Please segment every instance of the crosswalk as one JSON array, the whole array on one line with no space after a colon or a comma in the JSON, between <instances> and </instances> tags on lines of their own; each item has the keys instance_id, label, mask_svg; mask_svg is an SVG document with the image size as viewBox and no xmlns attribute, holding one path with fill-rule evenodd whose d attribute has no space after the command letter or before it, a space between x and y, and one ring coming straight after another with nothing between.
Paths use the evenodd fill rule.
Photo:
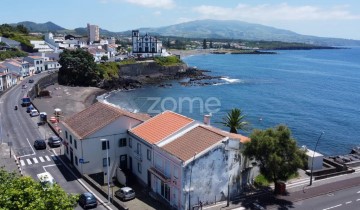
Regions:
<instances>
[{"instance_id":1,"label":"crosswalk","mask_svg":"<svg viewBox=\"0 0 360 210\"><path fill-rule=\"evenodd\" d=\"M48 162L52 160L56 161L57 159L58 158L54 155L51 155L51 159L48 155L45 156L35 157L24 159L26 160L22 159L20 161L21 166L30 165L36 164L40 162L42 163L44 162Z\"/></svg>"}]
</instances>

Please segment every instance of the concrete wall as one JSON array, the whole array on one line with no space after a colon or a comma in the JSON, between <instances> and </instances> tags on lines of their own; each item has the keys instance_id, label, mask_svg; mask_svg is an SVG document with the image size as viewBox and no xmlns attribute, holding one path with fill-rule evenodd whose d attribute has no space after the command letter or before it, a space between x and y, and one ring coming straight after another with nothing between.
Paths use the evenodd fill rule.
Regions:
<instances>
[{"instance_id":1,"label":"concrete wall","mask_svg":"<svg viewBox=\"0 0 360 210\"><path fill-rule=\"evenodd\" d=\"M154 62L145 62L143 63L131 64L129 65L121 66L119 70L119 75L122 76L126 75L127 76L131 76L148 75L157 74L161 73L167 75L176 75L177 72L187 69L187 66L184 64L176 66L165 67L159 65Z\"/></svg>"}]
</instances>

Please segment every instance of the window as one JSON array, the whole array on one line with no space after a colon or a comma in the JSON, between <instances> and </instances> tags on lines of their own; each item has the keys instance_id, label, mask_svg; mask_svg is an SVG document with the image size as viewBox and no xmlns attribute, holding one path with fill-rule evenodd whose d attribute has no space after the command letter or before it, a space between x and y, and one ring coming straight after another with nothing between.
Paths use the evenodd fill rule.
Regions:
<instances>
[{"instance_id":1,"label":"window","mask_svg":"<svg viewBox=\"0 0 360 210\"><path fill-rule=\"evenodd\" d=\"M107 167L107 162L106 159L108 158L103 158L103 167ZM110 165L110 156L108 159L109 167Z\"/></svg>"},{"instance_id":2,"label":"window","mask_svg":"<svg viewBox=\"0 0 360 210\"><path fill-rule=\"evenodd\" d=\"M147 149L147 158L150 162L151 160L151 150L149 149Z\"/></svg>"},{"instance_id":3,"label":"window","mask_svg":"<svg viewBox=\"0 0 360 210\"><path fill-rule=\"evenodd\" d=\"M75 158L75 164L78 165L78 159L76 155Z\"/></svg>"},{"instance_id":4,"label":"window","mask_svg":"<svg viewBox=\"0 0 360 210\"><path fill-rule=\"evenodd\" d=\"M70 144L72 144L72 135L70 135Z\"/></svg>"},{"instance_id":5,"label":"window","mask_svg":"<svg viewBox=\"0 0 360 210\"><path fill-rule=\"evenodd\" d=\"M132 148L132 140L133 139L129 138L129 147Z\"/></svg>"},{"instance_id":6,"label":"window","mask_svg":"<svg viewBox=\"0 0 360 210\"><path fill-rule=\"evenodd\" d=\"M39 64L39 61L36 61L36 64Z\"/></svg>"},{"instance_id":7,"label":"window","mask_svg":"<svg viewBox=\"0 0 360 210\"><path fill-rule=\"evenodd\" d=\"M178 167L174 166L173 176L176 178L180 177L178 176L179 174Z\"/></svg>"},{"instance_id":8,"label":"window","mask_svg":"<svg viewBox=\"0 0 360 210\"><path fill-rule=\"evenodd\" d=\"M126 138L120 138L119 141L119 147L125 147L126 145Z\"/></svg>"},{"instance_id":9,"label":"window","mask_svg":"<svg viewBox=\"0 0 360 210\"><path fill-rule=\"evenodd\" d=\"M65 131L65 136L67 140L68 138L68 133L69 132Z\"/></svg>"},{"instance_id":10,"label":"window","mask_svg":"<svg viewBox=\"0 0 360 210\"><path fill-rule=\"evenodd\" d=\"M66 146L66 150L67 154L69 154L69 150L68 146Z\"/></svg>"},{"instance_id":11,"label":"window","mask_svg":"<svg viewBox=\"0 0 360 210\"><path fill-rule=\"evenodd\" d=\"M76 150L77 148L77 142L75 138L74 140L74 146Z\"/></svg>"},{"instance_id":12,"label":"window","mask_svg":"<svg viewBox=\"0 0 360 210\"><path fill-rule=\"evenodd\" d=\"M142 171L142 166L140 162L138 164L138 171L141 175Z\"/></svg>"},{"instance_id":13,"label":"window","mask_svg":"<svg viewBox=\"0 0 360 210\"><path fill-rule=\"evenodd\" d=\"M110 149L109 148L109 141L108 140L106 141L102 141L102 150Z\"/></svg>"},{"instance_id":14,"label":"window","mask_svg":"<svg viewBox=\"0 0 360 210\"><path fill-rule=\"evenodd\" d=\"M141 154L141 144L139 143L137 143L137 149L136 153L139 154Z\"/></svg>"}]
</instances>

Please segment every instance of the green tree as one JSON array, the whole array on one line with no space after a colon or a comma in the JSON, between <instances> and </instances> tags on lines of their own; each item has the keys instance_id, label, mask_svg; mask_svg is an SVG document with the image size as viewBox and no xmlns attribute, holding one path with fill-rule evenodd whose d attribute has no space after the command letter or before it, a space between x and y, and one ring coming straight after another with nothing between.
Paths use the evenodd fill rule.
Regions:
<instances>
[{"instance_id":1,"label":"green tree","mask_svg":"<svg viewBox=\"0 0 360 210\"><path fill-rule=\"evenodd\" d=\"M52 187L44 189L40 183L27 176L22 177L15 173L10 173L6 171L2 168L0 168L0 209L6 210L25 209L48 210L48 209L63 210L61 209L68 210L73 209L78 199L79 195L68 194L58 185L56 184Z\"/></svg>"},{"instance_id":2,"label":"green tree","mask_svg":"<svg viewBox=\"0 0 360 210\"><path fill-rule=\"evenodd\" d=\"M207 49L207 40L205 38L203 41L203 49Z\"/></svg>"},{"instance_id":3,"label":"green tree","mask_svg":"<svg viewBox=\"0 0 360 210\"><path fill-rule=\"evenodd\" d=\"M81 49L75 50L64 50L60 55L59 63L61 67L58 74L58 80L59 84L67 85L88 86L97 86L97 85L103 77L103 73L102 69L98 67L94 60L93 56L88 52Z\"/></svg>"},{"instance_id":4,"label":"green tree","mask_svg":"<svg viewBox=\"0 0 360 210\"><path fill-rule=\"evenodd\" d=\"M101 61L107 61L108 60L108 56L104 55L101 57Z\"/></svg>"},{"instance_id":5,"label":"green tree","mask_svg":"<svg viewBox=\"0 0 360 210\"><path fill-rule=\"evenodd\" d=\"M23 25L17 25L16 27L17 31L21 32L19 33L28 34L29 33L28 29Z\"/></svg>"},{"instance_id":6,"label":"green tree","mask_svg":"<svg viewBox=\"0 0 360 210\"><path fill-rule=\"evenodd\" d=\"M235 108L231 110L223 120L222 122L219 122L225 126L230 128L230 132L233 133L238 133L238 130L244 130L244 131L248 130L248 126L249 124L245 119L246 115L242 115L242 111L239 109L237 108Z\"/></svg>"},{"instance_id":7,"label":"green tree","mask_svg":"<svg viewBox=\"0 0 360 210\"><path fill-rule=\"evenodd\" d=\"M250 158L254 158L258 161L261 174L270 182L285 181L289 179L293 175L297 172L298 168L302 168L306 162L306 157L304 152L297 147L296 140L291 137L291 132L288 126L280 125L275 128L270 128L266 130L254 130L250 137L252 141L245 143L244 155ZM277 190L277 185L275 185L275 193Z\"/></svg>"}]
</instances>

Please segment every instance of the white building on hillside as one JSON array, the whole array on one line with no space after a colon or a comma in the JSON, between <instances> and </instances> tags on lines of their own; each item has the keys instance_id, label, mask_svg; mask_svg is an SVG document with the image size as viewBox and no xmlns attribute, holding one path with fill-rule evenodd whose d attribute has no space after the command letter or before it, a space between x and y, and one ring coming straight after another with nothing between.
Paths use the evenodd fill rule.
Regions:
<instances>
[{"instance_id":1,"label":"white building on hillside","mask_svg":"<svg viewBox=\"0 0 360 210\"><path fill-rule=\"evenodd\" d=\"M91 43L95 41L99 41L100 40L99 31L99 27L96 25L90 25L88 22L87 26L88 36L88 42Z\"/></svg>"}]
</instances>

